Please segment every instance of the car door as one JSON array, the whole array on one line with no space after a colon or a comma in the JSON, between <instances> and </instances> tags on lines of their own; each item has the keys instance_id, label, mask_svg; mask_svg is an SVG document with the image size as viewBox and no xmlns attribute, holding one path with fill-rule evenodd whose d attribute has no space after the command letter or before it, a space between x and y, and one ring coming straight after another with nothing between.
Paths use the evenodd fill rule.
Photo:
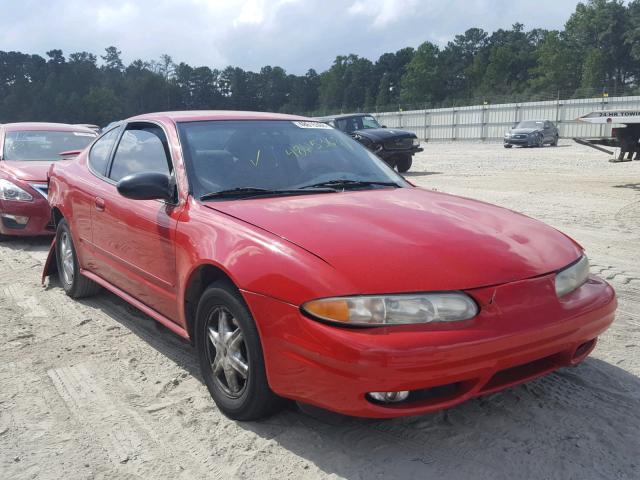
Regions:
<instances>
[{"instance_id":1,"label":"car door","mask_svg":"<svg viewBox=\"0 0 640 480\"><path fill-rule=\"evenodd\" d=\"M113 285L170 319L177 319L176 296L176 272L174 239L177 220L180 212L177 204L156 200L131 200L120 195L117 190L117 182L129 174L152 171L173 175L173 167L166 136L161 126L146 122L129 123L124 130L115 149L105 179L95 188L92 217L92 242L95 249L95 273Z\"/></svg>"},{"instance_id":2,"label":"car door","mask_svg":"<svg viewBox=\"0 0 640 480\"><path fill-rule=\"evenodd\" d=\"M554 141L555 134L553 125L550 121L545 121L544 124L544 141L545 143L549 142L550 143Z\"/></svg>"},{"instance_id":3,"label":"car door","mask_svg":"<svg viewBox=\"0 0 640 480\"><path fill-rule=\"evenodd\" d=\"M92 251L91 245L92 239L91 218L94 199L94 188L93 183L79 181L75 184L75 188L70 192L73 207L72 224L75 240L82 245L81 252L85 252L85 247ZM104 178L110 159L112 151L120 133L120 128L116 127L105 133L94 142L89 151L87 160L88 170L98 178ZM92 270L93 260L92 255L79 255L83 257L82 264Z\"/></svg>"}]
</instances>

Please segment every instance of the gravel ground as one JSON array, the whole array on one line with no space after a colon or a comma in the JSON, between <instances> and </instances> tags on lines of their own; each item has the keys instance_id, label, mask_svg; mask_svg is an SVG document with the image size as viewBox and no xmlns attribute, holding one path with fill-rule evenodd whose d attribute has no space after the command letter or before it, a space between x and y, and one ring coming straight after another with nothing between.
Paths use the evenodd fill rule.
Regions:
<instances>
[{"instance_id":1,"label":"gravel ground","mask_svg":"<svg viewBox=\"0 0 640 480\"><path fill-rule=\"evenodd\" d=\"M418 185L491 202L526 213L569 233L587 248L595 272L612 282L618 292L620 306L615 324L601 339L593 355L579 367L563 370L539 380L441 412L415 418L377 421L298 412L294 407L262 423L237 423L227 419L216 410L202 382L190 347L108 292L78 303L68 299L54 281L43 289L39 281L48 240L12 240L0 244L0 363L0 479L158 478L163 479L234 478L322 478L555 479L640 479L640 162L609 164L605 155L567 142L557 148L504 150L499 144L428 144L407 177Z\"/></svg>"}]
</instances>

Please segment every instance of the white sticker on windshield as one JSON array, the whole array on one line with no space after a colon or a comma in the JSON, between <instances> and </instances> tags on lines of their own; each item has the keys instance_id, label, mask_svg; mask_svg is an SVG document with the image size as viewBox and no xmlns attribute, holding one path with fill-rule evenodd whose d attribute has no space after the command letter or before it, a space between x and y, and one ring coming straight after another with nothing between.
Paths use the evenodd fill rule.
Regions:
<instances>
[{"instance_id":1,"label":"white sticker on windshield","mask_svg":"<svg viewBox=\"0 0 640 480\"><path fill-rule=\"evenodd\" d=\"M332 127L326 124L321 122L305 121L293 121L292 123L298 127L300 128L317 129L332 129Z\"/></svg>"},{"instance_id":2,"label":"white sticker on windshield","mask_svg":"<svg viewBox=\"0 0 640 480\"><path fill-rule=\"evenodd\" d=\"M83 132L73 132L74 135L77 136L93 137L97 135L96 134Z\"/></svg>"}]
</instances>

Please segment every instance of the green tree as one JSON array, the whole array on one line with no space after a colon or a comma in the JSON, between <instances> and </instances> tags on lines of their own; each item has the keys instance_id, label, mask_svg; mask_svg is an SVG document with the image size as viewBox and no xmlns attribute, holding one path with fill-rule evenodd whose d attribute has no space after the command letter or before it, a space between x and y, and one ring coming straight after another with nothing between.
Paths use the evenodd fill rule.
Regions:
<instances>
[{"instance_id":1,"label":"green tree","mask_svg":"<svg viewBox=\"0 0 640 480\"><path fill-rule=\"evenodd\" d=\"M439 74L439 48L431 42L424 42L417 49L412 59L406 67L406 71L401 80L401 102L406 103L416 104L419 103L431 103L440 99L442 91L442 84Z\"/></svg>"}]
</instances>

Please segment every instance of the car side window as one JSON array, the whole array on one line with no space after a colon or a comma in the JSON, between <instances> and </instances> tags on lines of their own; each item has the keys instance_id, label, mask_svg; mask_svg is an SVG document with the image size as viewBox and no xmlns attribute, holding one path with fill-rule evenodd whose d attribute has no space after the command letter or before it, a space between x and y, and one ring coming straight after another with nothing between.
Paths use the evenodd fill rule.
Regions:
<instances>
[{"instance_id":1,"label":"car side window","mask_svg":"<svg viewBox=\"0 0 640 480\"><path fill-rule=\"evenodd\" d=\"M89 154L88 162L92 170L101 175L105 176L107 167L112 149L118 135L119 129L115 128L110 131L97 140L92 147Z\"/></svg>"},{"instance_id":2,"label":"car side window","mask_svg":"<svg viewBox=\"0 0 640 480\"><path fill-rule=\"evenodd\" d=\"M171 163L168 153L168 146L166 138L161 128L155 125L145 124L127 126L117 147L109 174L109 178L116 182L128 175L141 172L156 172L170 175L172 170Z\"/></svg>"},{"instance_id":3,"label":"car side window","mask_svg":"<svg viewBox=\"0 0 640 480\"><path fill-rule=\"evenodd\" d=\"M363 117L362 120L363 126L366 130L367 129L379 128L379 126L375 119L371 117Z\"/></svg>"}]
</instances>

